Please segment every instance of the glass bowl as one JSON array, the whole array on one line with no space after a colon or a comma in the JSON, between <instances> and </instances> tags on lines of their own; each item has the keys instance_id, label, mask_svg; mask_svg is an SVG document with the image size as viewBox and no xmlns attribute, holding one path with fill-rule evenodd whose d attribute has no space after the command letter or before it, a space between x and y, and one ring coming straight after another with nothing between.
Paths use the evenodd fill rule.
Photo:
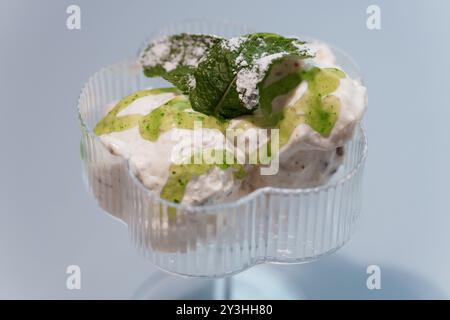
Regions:
<instances>
[{"instance_id":1,"label":"glass bowl","mask_svg":"<svg viewBox=\"0 0 450 320\"><path fill-rule=\"evenodd\" d=\"M79 118L82 136L81 141L81 154L85 181L100 206L107 212L127 225L133 242L153 264L166 271L186 276L203 277L219 277L234 274L257 264L265 262L282 263L302 263L309 262L335 251L347 242L352 234L361 212L361 184L364 164L367 153L367 142L363 128L358 124L351 140L347 143L343 164L331 181L321 187L306 189L289 189L268 187L257 190L233 202L222 204L193 207L166 201L144 187L131 171L127 160L110 152L93 132L93 128L106 113L107 105L136 90L167 85L164 80L146 78L142 73L137 56L106 67L95 73L87 82L82 90L78 104ZM196 32L211 33L228 37L245 33L250 30L227 23L209 23L204 22L183 22L157 32L155 37L180 32ZM339 62L353 78L360 78L359 69L346 54L333 48ZM168 217L176 209L176 219Z\"/></svg>"}]
</instances>

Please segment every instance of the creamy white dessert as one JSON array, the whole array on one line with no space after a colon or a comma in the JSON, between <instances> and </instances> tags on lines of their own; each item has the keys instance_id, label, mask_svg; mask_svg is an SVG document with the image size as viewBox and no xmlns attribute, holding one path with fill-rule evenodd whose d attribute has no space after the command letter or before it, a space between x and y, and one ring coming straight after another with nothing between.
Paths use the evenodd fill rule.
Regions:
<instances>
[{"instance_id":1,"label":"creamy white dessert","mask_svg":"<svg viewBox=\"0 0 450 320\"><path fill-rule=\"evenodd\" d=\"M233 148L220 130L216 128L202 128L197 130L170 126L167 130L158 135L154 141L144 138L140 131L140 127L136 125L126 130L110 132L100 135L100 139L107 149L114 154L127 159L133 172L146 188L159 194L165 193L167 198L175 202L180 202L190 205L198 205L225 202L229 199L234 199L240 186L242 180L235 176L235 167L222 168L214 165L209 166L200 164L189 164L193 155L206 150L224 150L229 151ZM185 102L185 98L175 93L150 93L152 89L147 91L151 94L137 98L117 113L117 117L126 116L145 116L151 114L154 110L163 105L179 99L181 103ZM177 199L175 188L171 189L170 181L175 169L179 170L184 162L201 171L205 171L198 175L194 175L189 178L184 189L184 193ZM200 116L198 113L188 108L178 111L189 116ZM195 144L196 133L200 135L199 144Z\"/></svg>"},{"instance_id":2,"label":"creamy white dessert","mask_svg":"<svg viewBox=\"0 0 450 320\"><path fill-rule=\"evenodd\" d=\"M109 113L97 124L95 131L104 145L111 153L127 160L133 173L146 188L166 200L193 206L229 202L257 189L268 186L292 188L316 187L327 182L339 168L344 158L345 144L351 137L356 126L362 117L367 103L366 88L356 80L352 79L336 64L336 60L330 48L324 43L302 44L294 43L292 54L284 51L267 54L257 48L263 41L281 40L270 34L257 34L254 39L250 36L230 40L224 45L219 38L210 38L206 41L202 40L201 52L192 47L199 40L193 36L176 38L176 47L167 39L156 43L149 53L158 56L156 60L146 59L149 76L160 75L177 84L179 88L148 89L133 93L108 107ZM239 139L250 139L257 132L279 130L278 151L269 158L279 158L279 167L275 174L262 175L262 169L271 165L245 162L254 153L271 142L269 133L266 140L250 147L237 143ZM209 51L223 50L233 58L237 69L221 70L223 62L220 54L208 60L203 56L209 47L218 44ZM204 163L205 153L213 151L223 160L227 154L232 154L233 163ZM256 50L255 56L249 58L244 55L245 47L234 53L249 38L253 39L249 50ZM209 81L205 74L210 69L220 73ZM226 130L237 130L237 138L226 136ZM225 93L216 99L214 95L221 86ZM250 68L246 59L255 59L255 65ZM111 172L126 172L123 168L117 170L111 165ZM310 49L316 51L314 56L304 53ZM195 122L201 122L202 128L196 128ZM199 145L195 139L198 135L202 137ZM195 163L194 159L201 159L200 163ZM239 101L235 107L232 101Z\"/></svg>"},{"instance_id":3,"label":"creamy white dessert","mask_svg":"<svg viewBox=\"0 0 450 320\"><path fill-rule=\"evenodd\" d=\"M300 123L293 129L284 145L280 146L279 155L279 172L274 175L261 175L259 166L250 167L245 183L249 190L254 190L266 186L294 188L302 188L315 187L326 183L337 170L342 163L345 150L344 145L351 137L357 124L363 116L367 103L367 96L366 89L359 81L351 79L344 73L332 92L326 93L326 97L336 97L340 105L336 121L328 135L322 135L305 122ZM285 61L275 66L265 81L264 85L269 86L290 74L301 70L308 71L314 68L333 69L339 70L336 59L331 50L326 44L317 42L310 44L316 51L316 57L302 60L295 59ZM293 108L308 92L308 81L303 81L287 93L276 97L272 101L272 111L278 111ZM243 135L247 135L253 131L266 130L248 123L245 119L236 118L232 120L232 127L245 127ZM296 110L292 112L297 114L303 110Z\"/></svg>"}]
</instances>

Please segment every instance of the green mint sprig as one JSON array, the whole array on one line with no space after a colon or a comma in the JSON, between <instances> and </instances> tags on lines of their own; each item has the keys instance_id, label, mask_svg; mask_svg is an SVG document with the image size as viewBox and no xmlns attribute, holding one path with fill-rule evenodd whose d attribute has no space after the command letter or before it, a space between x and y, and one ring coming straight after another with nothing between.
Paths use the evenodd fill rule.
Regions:
<instances>
[{"instance_id":1,"label":"green mint sprig","mask_svg":"<svg viewBox=\"0 0 450 320\"><path fill-rule=\"evenodd\" d=\"M270 114L271 108L263 83L269 73L271 66L288 57L302 59L314 56L303 42L295 38L287 38L273 33L256 33L235 38L227 39L206 35L181 34L164 38L151 44L144 52L141 59L145 75L152 77L160 76L173 84L189 97L193 109L206 114L226 118L233 118L238 116L253 113L258 107Z\"/></svg>"}]
</instances>

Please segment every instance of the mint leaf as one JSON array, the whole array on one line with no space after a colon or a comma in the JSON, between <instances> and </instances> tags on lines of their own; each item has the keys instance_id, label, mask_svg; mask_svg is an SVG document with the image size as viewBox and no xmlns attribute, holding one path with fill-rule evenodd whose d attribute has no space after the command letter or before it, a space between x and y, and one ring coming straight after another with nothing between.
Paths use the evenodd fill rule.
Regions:
<instances>
[{"instance_id":1,"label":"mint leaf","mask_svg":"<svg viewBox=\"0 0 450 320\"><path fill-rule=\"evenodd\" d=\"M94 129L94 133L97 135L108 134L112 132L116 132L126 130L131 128L137 125L142 117L141 115L137 114L131 114L123 116L118 116L118 114L136 100L146 96L164 93L171 92L177 95L181 93L175 88L159 88L155 89L149 89L137 91L122 98L108 113L105 117L98 122Z\"/></svg>"},{"instance_id":2,"label":"mint leaf","mask_svg":"<svg viewBox=\"0 0 450 320\"><path fill-rule=\"evenodd\" d=\"M191 102L192 108L197 111L210 115L220 115L226 118L232 118L247 113L251 113L252 110L244 108L241 104L238 93L236 89L236 71L237 67L235 61L239 52L231 50L226 48L228 41L224 39L210 49L207 56L198 66L193 74L195 79L196 85L189 95Z\"/></svg>"},{"instance_id":3,"label":"mint leaf","mask_svg":"<svg viewBox=\"0 0 450 320\"><path fill-rule=\"evenodd\" d=\"M141 56L141 63L143 67L144 74L149 77L161 77L178 87L182 92L187 93L193 86L191 73L195 70L199 62L206 54L209 49L215 44L219 42L221 38L209 35L191 34L183 33L163 38L152 43L145 49Z\"/></svg>"},{"instance_id":4,"label":"mint leaf","mask_svg":"<svg viewBox=\"0 0 450 320\"><path fill-rule=\"evenodd\" d=\"M205 57L193 72L196 85L189 95L193 109L197 111L227 118L233 118L238 116L252 113L259 105L261 96L259 92L264 90L261 85L267 75L271 65L287 57L293 57L304 58L312 56L302 41L294 38L286 38L279 35L266 33L257 33L227 40L224 39L212 46Z\"/></svg>"},{"instance_id":5,"label":"mint leaf","mask_svg":"<svg viewBox=\"0 0 450 320\"><path fill-rule=\"evenodd\" d=\"M303 42L295 38L286 38L277 34L265 33L256 33L230 39L225 39L213 36L189 34L184 33L161 39L151 44L143 53L141 59L145 75L152 77L160 76L173 84L184 93L189 95L192 107L196 111L225 118L233 118L241 115L250 114L259 107L267 113L271 112L271 101L275 92L272 88L264 88L262 84L269 73L271 66L287 57L304 58L312 56ZM292 88L293 82L289 82L288 87Z\"/></svg>"}]
</instances>

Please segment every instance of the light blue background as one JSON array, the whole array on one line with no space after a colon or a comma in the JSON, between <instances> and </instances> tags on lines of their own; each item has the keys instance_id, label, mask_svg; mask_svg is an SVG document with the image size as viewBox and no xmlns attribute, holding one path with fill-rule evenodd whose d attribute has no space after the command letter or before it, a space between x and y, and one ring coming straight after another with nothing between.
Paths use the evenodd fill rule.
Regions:
<instances>
[{"instance_id":1,"label":"light blue background","mask_svg":"<svg viewBox=\"0 0 450 320\"><path fill-rule=\"evenodd\" d=\"M309 298L450 298L450 192L449 184L450 144L449 140L450 98L450 1L444 1L249 1L172 1L54 1L48 0L34 1L0 0L0 142L0 298L129 298L155 288L152 297L163 297L163 289L155 287L159 276L155 268L138 254L128 240L126 228L102 213L82 183L79 155L79 132L76 110L76 103L81 87L90 75L103 66L134 54L144 38L163 23L186 18L227 18L258 30L290 34L304 34L331 42L349 52L361 66L369 92L369 110L364 121L369 137L369 156L366 168L364 188L364 213L356 234L346 246L335 254L312 264L300 266L272 266L266 269L279 271ZM77 264L82 267L82 291L70 291L65 288L66 265ZM81 6L82 28L79 32L65 29L66 9L70 3ZM379 4L382 12L382 31L369 31L366 27L366 9L369 4ZM382 271L382 289L377 291L366 290L366 266L378 264ZM169 279L180 288L193 280ZM279 297L275 289L264 293L269 297Z\"/></svg>"}]
</instances>

